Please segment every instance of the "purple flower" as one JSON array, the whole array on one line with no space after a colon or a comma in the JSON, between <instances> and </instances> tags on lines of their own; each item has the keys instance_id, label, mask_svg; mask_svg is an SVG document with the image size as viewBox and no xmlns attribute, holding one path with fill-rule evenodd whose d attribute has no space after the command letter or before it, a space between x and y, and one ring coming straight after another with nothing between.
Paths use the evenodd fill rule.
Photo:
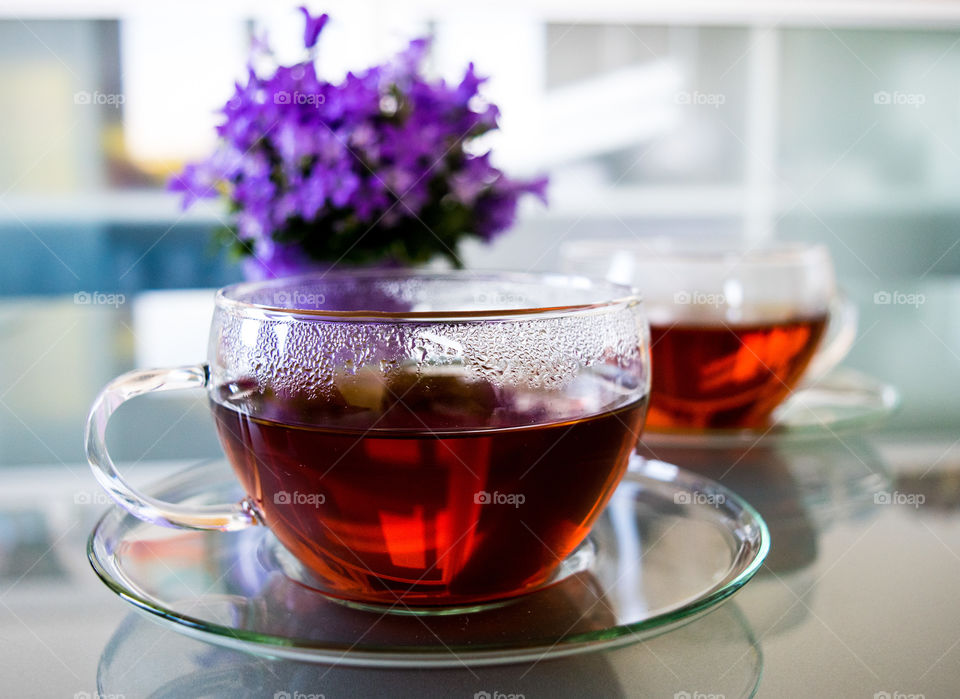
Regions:
<instances>
[{"instance_id":1,"label":"purple flower","mask_svg":"<svg viewBox=\"0 0 960 699\"><path fill-rule=\"evenodd\" d=\"M268 239L260 239L255 247L253 254L244 260L244 271L248 280L254 281L286 276L292 276L314 270L322 272L331 267L330 263L325 264L318 262L306 265L302 250L296 245L280 244Z\"/></svg>"},{"instance_id":2,"label":"purple flower","mask_svg":"<svg viewBox=\"0 0 960 699\"><path fill-rule=\"evenodd\" d=\"M451 194L458 202L467 207L473 207L479 197L485 192L489 190L501 173L489 163L489 152L480 156L466 158L460 170L452 173L450 177Z\"/></svg>"},{"instance_id":3,"label":"purple flower","mask_svg":"<svg viewBox=\"0 0 960 699\"><path fill-rule=\"evenodd\" d=\"M329 18L327 14L322 14L317 17L311 16L308 9L303 6L297 8L305 15L304 44L306 48L313 48L317 42L319 35Z\"/></svg>"},{"instance_id":4,"label":"purple flower","mask_svg":"<svg viewBox=\"0 0 960 699\"><path fill-rule=\"evenodd\" d=\"M519 199L529 193L545 201L546 179L514 180L492 165L489 154L473 155L469 146L473 138L497 128L498 108L480 99L479 90L484 82L470 63L458 84L425 78L422 67L430 45L426 39L416 39L390 63L349 74L337 84L318 77L312 58L290 66L278 66L270 76L260 76L251 69L222 110L225 120L218 126L219 146L206 160L188 165L169 183L172 190L182 192L184 207L203 197L225 196L230 203L239 254L261 259L258 269L265 274L287 273L298 258L304 265L321 261L418 263L443 254L459 264L454 251L461 239L472 236L488 241L513 224ZM305 18L304 46L311 54L328 16L314 17L302 7Z\"/></svg>"},{"instance_id":5,"label":"purple flower","mask_svg":"<svg viewBox=\"0 0 960 699\"><path fill-rule=\"evenodd\" d=\"M477 216L476 221L477 233L488 241L514 224L517 204L521 194L532 194L546 204L546 187L548 182L545 177L525 182L514 182L501 175L493 185L478 199L476 209Z\"/></svg>"},{"instance_id":6,"label":"purple flower","mask_svg":"<svg viewBox=\"0 0 960 699\"><path fill-rule=\"evenodd\" d=\"M326 179L321 172L315 172L304 181L298 192L299 207L297 214L306 220L314 220L326 201L328 188Z\"/></svg>"}]
</instances>

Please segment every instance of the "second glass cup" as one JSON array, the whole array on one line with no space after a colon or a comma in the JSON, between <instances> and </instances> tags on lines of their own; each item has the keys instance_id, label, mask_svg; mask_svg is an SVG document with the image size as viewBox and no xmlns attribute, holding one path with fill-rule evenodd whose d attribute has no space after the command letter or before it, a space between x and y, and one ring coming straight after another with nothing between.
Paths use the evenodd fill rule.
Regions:
<instances>
[{"instance_id":1,"label":"second glass cup","mask_svg":"<svg viewBox=\"0 0 960 699\"><path fill-rule=\"evenodd\" d=\"M567 243L561 251L563 269L636 285L642 293L651 324L652 388L647 427L657 429L765 428L772 413L802 381L820 377L843 359L852 345L856 330L856 308L837 293L833 264L827 249L822 245L769 241L754 245L729 240L701 241L650 238L615 240L586 240Z\"/></svg>"}]
</instances>

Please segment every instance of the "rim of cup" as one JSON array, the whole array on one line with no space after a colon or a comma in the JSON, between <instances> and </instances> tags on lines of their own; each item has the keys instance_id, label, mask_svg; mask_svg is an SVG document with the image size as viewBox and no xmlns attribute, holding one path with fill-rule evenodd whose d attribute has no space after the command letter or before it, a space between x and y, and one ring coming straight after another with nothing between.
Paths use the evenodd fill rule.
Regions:
<instances>
[{"instance_id":1,"label":"rim of cup","mask_svg":"<svg viewBox=\"0 0 960 699\"><path fill-rule=\"evenodd\" d=\"M352 270L335 270L262 281L235 283L219 289L216 294L216 307L224 309L353 321L375 320L388 321L460 321L573 315L607 309L627 308L642 304L642 296L635 287L601 279L569 274L504 271L429 270L368 268ZM335 285L349 280L372 284L381 281L422 280L428 282L479 283L501 283L538 288L549 287L582 293L584 300L546 305L539 303L523 303L523 298L503 294L513 303L475 302L480 308L407 311L390 311L374 308L349 309L325 308L304 308L276 302L277 295L285 291L292 293L312 282L316 290L324 284ZM269 303L253 299L268 295L272 289L275 302ZM491 292L497 297L495 287Z\"/></svg>"}]
</instances>

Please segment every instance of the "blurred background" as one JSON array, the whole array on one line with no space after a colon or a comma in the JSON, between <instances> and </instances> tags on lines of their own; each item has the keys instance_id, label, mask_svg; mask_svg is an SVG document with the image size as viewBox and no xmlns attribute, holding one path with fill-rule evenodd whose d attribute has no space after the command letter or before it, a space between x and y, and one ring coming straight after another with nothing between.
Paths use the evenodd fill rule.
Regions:
<instances>
[{"instance_id":1,"label":"blurred background","mask_svg":"<svg viewBox=\"0 0 960 699\"><path fill-rule=\"evenodd\" d=\"M744 591L745 626L770 696L807 693L935 696L956 694L956 597L960 459L960 0L390 0L310 1L311 10L332 15L320 43L321 71L329 80L386 59L417 35L433 36L430 70L449 78L460 77L469 60L490 79L484 91L502 110L501 131L490 136L496 163L513 176L550 173L549 207L526 201L516 226L489 246L470 242L463 249L468 267L546 270L560 266L563 246L574 240L647 236L782 238L823 242L832 252L841 286L860 308L859 336L844 365L899 388L903 407L875 432L784 445L765 443L736 469L720 456L681 452L673 461L693 467L722 464L712 474L762 507L775 532L769 575ZM175 654L174 634L114 633L127 609L90 573L83 542L110 501L93 479L83 451L83 423L98 390L128 369L203 361L214 289L242 276L212 244L212 233L229 219L217 203L203 202L185 212L164 185L170 174L210 152L220 109L242 76L252 38L267 32L281 62L299 60L303 26L296 2L239 0L2 0L0 11L0 638L4 638L7 695L91 696L101 651L126 647L145 660L126 682L138 690L192 667ZM119 408L107 434L111 453L130 482L141 486L221 452L203 394L150 395ZM673 651L624 655L622 676L644 682L666 669L678 682L704 670L721 679L714 634L692 624L697 663ZM927 509L882 506L870 488L890 467L889 491L927 497ZM679 689L735 694L715 685L682 684ZM218 657L200 650L204 668ZM227 670L232 682L251 676Z\"/></svg>"},{"instance_id":2,"label":"blurred background","mask_svg":"<svg viewBox=\"0 0 960 699\"><path fill-rule=\"evenodd\" d=\"M860 338L846 363L899 386L906 401L891 429L902 434L955 434L960 412L955 390L960 378L960 285L960 26L960 5L948 2L859 1L583 2L532 0L472 5L398 0L394 2L329 2L317 7L333 16L321 42L320 67L327 78L383 60L417 35L433 36L432 71L453 78L472 60L489 79L485 94L502 107L502 130L491 139L498 164L512 174L551 173L550 207L525 207L517 227L490 246L470 244L464 249L468 267L555 269L563 243L580 238L648 235L782 237L826 242L833 253L841 283L862 308ZM0 8L0 340L0 459L5 464L82 463L81 422L96 391L112 376L134 366L196 362L204 357L211 290L241 276L211 245L211 232L227 219L217 204L198 205L185 213L163 184L171 173L211 150L217 114L244 70L251 38L267 31L281 61L297 59L303 22L293 3L215 2L202 3L100 0L80 6L60 0L7 1ZM173 458L220 453L200 399L152 398L148 421L122 408L111 436L118 459Z\"/></svg>"}]
</instances>

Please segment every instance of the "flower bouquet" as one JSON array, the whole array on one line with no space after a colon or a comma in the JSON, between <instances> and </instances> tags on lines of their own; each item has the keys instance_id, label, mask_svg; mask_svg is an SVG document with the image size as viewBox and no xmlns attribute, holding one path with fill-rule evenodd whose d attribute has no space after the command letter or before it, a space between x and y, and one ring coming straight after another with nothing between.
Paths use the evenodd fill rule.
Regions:
<instances>
[{"instance_id":1,"label":"flower bouquet","mask_svg":"<svg viewBox=\"0 0 960 699\"><path fill-rule=\"evenodd\" d=\"M546 179L514 180L492 165L489 152L475 152L474 140L497 128L498 108L481 100L478 91L483 81L470 64L458 85L425 77L422 70L430 42L417 38L390 62L348 75L338 84L324 80L317 74L316 45L328 15L313 16L303 7L306 24L303 41L308 57L293 66L276 66L270 75L261 76L250 66L245 84L237 83L235 92L222 110L225 118L218 128L218 145L208 158L188 165L169 185L182 194L185 208L198 198L225 197L232 222L217 238L244 261L249 278L275 277L335 265L416 265L442 255L457 267L463 266L457 248L466 237L489 241L512 225L520 196L531 193L545 202ZM258 42L256 50L270 55L265 42Z\"/></svg>"}]
</instances>

